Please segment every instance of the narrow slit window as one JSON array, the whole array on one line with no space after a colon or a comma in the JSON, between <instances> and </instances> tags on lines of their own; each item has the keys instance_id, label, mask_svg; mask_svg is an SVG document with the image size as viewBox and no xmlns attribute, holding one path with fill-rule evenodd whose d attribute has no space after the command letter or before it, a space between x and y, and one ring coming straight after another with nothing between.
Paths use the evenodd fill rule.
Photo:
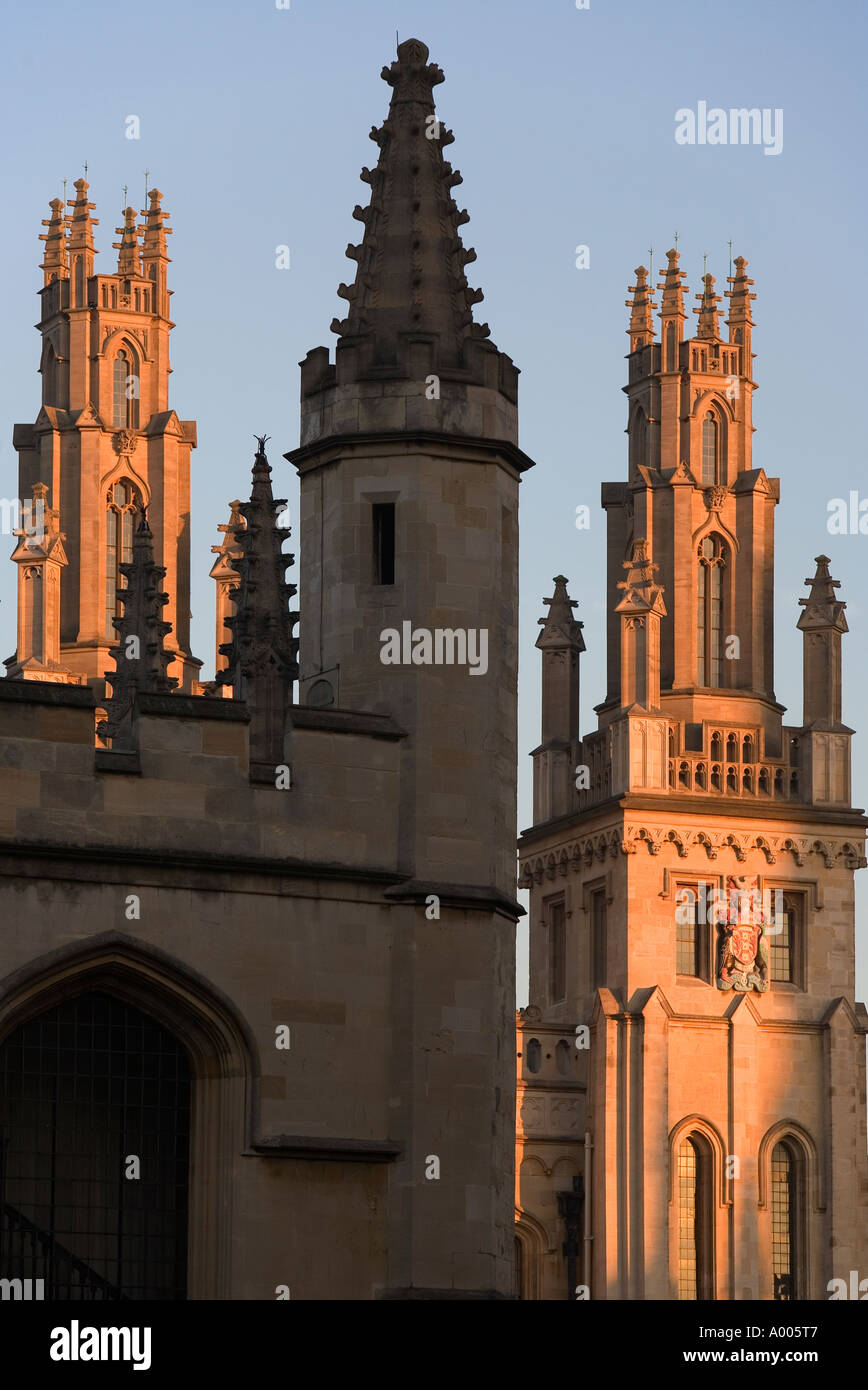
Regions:
<instances>
[{"instance_id":1,"label":"narrow slit window","mask_svg":"<svg viewBox=\"0 0 868 1390\"><path fill-rule=\"evenodd\" d=\"M374 566L374 584L391 585L395 583L395 503L374 503L372 507L373 518Z\"/></svg>"},{"instance_id":2,"label":"narrow slit window","mask_svg":"<svg viewBox=\"0 0 868 1390\"><path fill-rule=\"evenodd\" d=\"M591 987L595 988L606 985L607 967L607 951L606 894L604 889L592 891L590 904L591 914Z\"/></svg>"},{"instance_id":3,"label":"narrow slit window","mask_svg":"<svg viewBox=\"0 0 868 1390\"><path fill-rule=\"evenodd\" d=\"M552 1004L558 1003L565 999L566 993L566 922L564 901L551 904L549 916L549 966L550 1000Z\"/></svg>"}]
</instances>

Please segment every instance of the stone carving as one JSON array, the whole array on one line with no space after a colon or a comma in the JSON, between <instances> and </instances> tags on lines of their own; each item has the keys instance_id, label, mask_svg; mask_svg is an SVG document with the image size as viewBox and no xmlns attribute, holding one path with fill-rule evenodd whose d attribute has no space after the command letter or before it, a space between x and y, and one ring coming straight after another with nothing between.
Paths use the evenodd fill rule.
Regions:
<instances>
[{"instance_id":1,"label":"stone carving","mask_svg":"<svg viewBox=\"0 0 868 1390\"><path fill-rule=\"evenodd\" d=\"M861 865L864 859L863 848L852 843L829 838L823 840L800 837L748 833L739 835L725 832L711 832L685 827L665 828L626 824L623 836L615 829L595 833L577 840L569 840L565 846L571 872L579 873L597 860L635 853L641 848L655 856L670 845L682 859L694 848L702 848L710 860L716 860L721 853L731 853L737 862L744 862L749 852L759 850L768 864L774 864L785 854L791 854L796 865L803 866L810 855L818 855L825 869L832 868L842 856L849 868ZM553 878L557 867L555 854L529 857L522 861L520 887L541 882L546 872Z\"/></svg>"},{"instance_id":2,"label":"stone carving","mask_svg":"<svg viewBox=\"0 0 868 1390\"><path fill-rule=\"evenodd\" d=\"M550 1110L551 1124L552 1129L559 1132L575 1131L579 1124L578 1102L575 1098L559 1097L551 1100Z\"/></svg>"},{"instance_id":3,"label":"stone carving","mask_svg":"<svg viewBox=\"0 0 868 1390\"><path fill-rule=\"evenodd\" d=\"M539 1129L543 1127L545 1116L544 1098L537 1096L525 1096L521 1105L521 1122L525 1130Z\"/></svg>"},{"instance_id":4,"label":"stone carving","mask_svg":"<svg viewBox=\"0 0 868 1390\"><path fill-rule=\"evenodd\" d=\"M727 902L715 910L720 932L717 987L722 990L733 990L740 993L749 991L766 992L769 988L769 960L765 934L766 921L763 911L757 878L743 876L727 876Z\"/></svg>"},{"instance_id":5,"label":"stone carving","mask_svg":"<svg viewBox=\"0 0 868 1390\"><path fill-rule=\"evenodd\" d=\"M131 455L136 449L138 437L135 432L127 429L123 429L115 432L112 438L112 445L115 452L119 455Z\"/></svg>"}]
</instances>

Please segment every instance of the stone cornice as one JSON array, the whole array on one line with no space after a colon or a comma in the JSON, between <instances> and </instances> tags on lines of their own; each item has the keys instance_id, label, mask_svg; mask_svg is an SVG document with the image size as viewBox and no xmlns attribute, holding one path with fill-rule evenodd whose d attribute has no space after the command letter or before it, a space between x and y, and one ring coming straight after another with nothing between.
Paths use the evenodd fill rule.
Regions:
<instances>
[{"instance_id":1,"label":"stone cornice","mask_svg":"<svg viewBox=\"0 0 868 1390\"><path fill-rule=\"evenodd\" d=\"M632 794L610 797L581 811L572 811L560 817L529 827L521 833L518 844L520 854L538 842L580 834L582 827L606 819L619 821L634 812L654 812L664 815L668 821L697 815L705 825L716 820L783 821L800 825L842 826L857 832L868 829L868 818L861 809L826 809L801 802L764 800L737 796L704 796L673 792L662 796Z\"/></svg>"},{"instance_id":2,"label":"stone cornice","mask_svg":"<svg viewBox=\"0 0 868 1390\"><path fill-rule=\"evenodd\" d=\"M242 1156L348 1162L379 1163L394 1162L403 1157L403 1146L390 1140L386 1141L288 1135L262 1137L254 1142Z\"/></svg>"},{"instance_id":3,"label":"stone cornice","mask_svg":"<svg viewBox=\"0 0 868 1390\"><path fill-rule=\"evenodd\" d=\"M481 461L489 463L494 455L510 463L520 473L534 466L534 461L519 448L507 440L423 430L398 430L363 433L357 432L327 436L285 453L283 457L295 466L302 475L320 466L334 462L352 446L372 447L392 445L403 453L411 445L423 446L432 445L460 448L463 456L482 455Z\"/></svg>"},{"instance_id":4,"label":"stone cornice","mask_svg":"<svg viewBox=\"0 0 868 1390\"><path fill-rule=\"evenodd\" d=\"M842 860L848 871L866 867L862 833L850 837L825 835L773 834L751 830L715 829L708 826L679 825L662 827L625 817L621 824L567 839L551 849L535 852L529 848L521 856L520 888L582 871L611 858L643 851L656 856L663 848L674 847L679 858L687 858L691 851L702 849L710 862L721 858L722 866L745 862L749 853L759 850L771 866L791 855L787 861L801 867L810 859L813 866L819 861L829 870Z\"/></svg>"},{"instance_id":5,"label":"stone cornice","mask_svg":"<svg viewBox=\"0 0 868 1390\"><path fill-rule=\"evenodd\" d=\"M0 841L0 876L43 879L47 876L72 880L163 885L181 888L191 886L218 892L229 886L227 882L240 876L267 881L250 888L250 892L284 893L290 881L325 880L365 883L377 889L401 883L403 875L385 868L348 866L334 863L206 853L194 850L174 851L164 848L144 848L131 845L63 845L19 841Z\"/></svg>"}]
</instances>

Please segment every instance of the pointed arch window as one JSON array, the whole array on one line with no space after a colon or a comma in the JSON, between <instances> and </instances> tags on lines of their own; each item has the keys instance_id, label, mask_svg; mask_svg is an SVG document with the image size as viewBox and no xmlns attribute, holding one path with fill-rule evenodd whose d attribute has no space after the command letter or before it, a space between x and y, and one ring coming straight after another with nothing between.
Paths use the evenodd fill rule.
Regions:
<instances>
[{"instance_id":1,"label":"pointed arch window","mask_svg":"<svg viewBox=\"0 0 868 1390\"><path fill-rule=\"evenodd\" d=\"M108 495L107 504L105 561L105 631L108 638L115 640L116 634L113 621L117 612L117 590L126 586L126 580L120 570L120 565L132 561L132 541L135 510L140 504L137 492L128 480L124 479L114 483Z\"/></svg>"},{"instance_id":2,"label":"pointed arch window","mask_svg":"<svg viewBox=\"0 0 868 1390\"><path fill-rule=\"evenodd\" d=\"M113 364L113 427L137 429L139 424L139 380L136 361L128 350L121 348L116 354Z\"/></svg>"},{"instance_id":3,"label":"pointed arch window","mask_svg":"<svg viewBox=\"0 0 868 1390\"><path fill-rule=\"evenodd\" d=\"M697 684L706 687L720 687L722 683L723 630L723 575L726 565L727 550L718 536L707 536L700 544L698 555L697 596Z\"/></svg>"},{"instance_id":4,"label":"pointed arch window","mask_svg":"<svg viewBox=\"0 0 868 1390\"><path fill-rule=\"evenodd\" d=\"M707 1300L714 1298L712 1225L713 1217L713 1155L710 1145L701 1135L694 1133L683 1138L677 1152L678 1254L678 1296L680 1300Z\"/></svg>"},{"instance_id":5,"label":"pointed arch window","mask_svg":"<svg viewBox=\"0 0 868 1390\"><path fill-rule=\"evenodd\" d=\"M704 487L717 485L720 480L720 424L713 411L708 411L705 416L702 423L701 440L701 482Z\"/></svg>"},{"instance_id":6,"label":"pointed arch window","mask_svg":"<svg viewBox=\"0 0 868 1390\"><path fill-rule=\"evenodd\" d=\"M45 1280L45 1298L57 1301L182 1300L187 1296L188 1205L192 1078L187 1054L175 1035L126 1001L95 991L68 999L22 1024L0 1046L0 1132L3 1136L3 1272ZM123 1180L128 1154L141 1155L141 1181Z\"/></svg>"},{"instance_id":7,"label":"pointed arch window","mask_svg":"<svg viewBox=\"0 0 868 1390\"><path fill-rule=\"evenodd\" d=\"M775 915L774 930L768 935L770 976L772 982L803 985L801 962L803 958L805 895L801 893L785 893L782 898L781 908Z\"/></svg>"},{"instance_id":8,"label":"pointed arch window","mask_svg":"<svg viewBox=\"0 0 868 1390\"><path fill-rule=\"evenodd\" d=\"M775 1145L771 1157L771 1200L773 1297L774 1301L791 1301L804 1298L803 1240L804 1218L804 1163L798 1145L790 1140L783 1140Z\"/></svg>"}]
</instances>

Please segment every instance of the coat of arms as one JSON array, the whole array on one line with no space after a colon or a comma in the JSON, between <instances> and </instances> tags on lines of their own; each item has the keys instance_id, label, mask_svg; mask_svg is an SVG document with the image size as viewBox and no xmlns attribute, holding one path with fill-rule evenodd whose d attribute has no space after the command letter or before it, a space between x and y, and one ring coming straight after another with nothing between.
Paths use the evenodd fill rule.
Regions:
<instances>
[{"instance_id":1,"label":"coat of arms","mask_svg":"<svg viewBox=\"0 0 868 1390\"><path fill-rule=\"evenodd\" d=\"M727 898L716 914L720 933L718 973L716 982L719 989L746 992L752 989L762 993L769 988L769 958L765 936L766 922L756 878L730 876L727 880Z\"/></svg>"}]
</instances>

